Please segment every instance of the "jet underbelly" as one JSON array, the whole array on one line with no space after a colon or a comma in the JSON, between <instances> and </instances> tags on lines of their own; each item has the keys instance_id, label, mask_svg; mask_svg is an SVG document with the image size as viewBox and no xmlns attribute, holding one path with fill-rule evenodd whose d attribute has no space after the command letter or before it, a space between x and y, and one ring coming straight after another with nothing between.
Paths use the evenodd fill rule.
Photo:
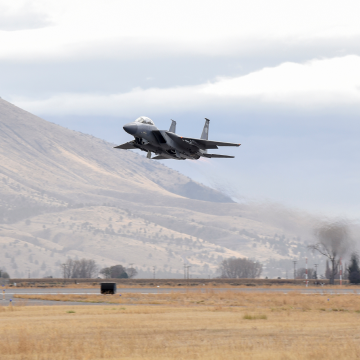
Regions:
<instances>
[{"instance_id":1,"label":"jet underbelly","mask_svg":"<svg viewBox=\"0 0 360 360\"><path fill-rule=\"evenodd\" d=\"M171 148L172 148L186 155L185 157L190 159L194 158L198 158L198 154L199 148L187 142L183 141L179 139L175 136L169 136L167 132L163 130L163 135L166 139L167 140L167 144L171 146Z\"/></svg>"}]
</instances>

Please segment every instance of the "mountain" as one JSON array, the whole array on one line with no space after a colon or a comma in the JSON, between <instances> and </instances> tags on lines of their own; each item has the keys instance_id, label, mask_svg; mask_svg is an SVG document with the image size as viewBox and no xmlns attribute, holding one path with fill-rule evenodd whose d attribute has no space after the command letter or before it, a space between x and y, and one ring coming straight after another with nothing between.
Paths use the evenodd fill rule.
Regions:
<instances>
[{"instance_id":1,"label":"mountain","mask_svg":"<svg viewBox=\"0 0 360 360\"><path fill-rule=\"evenodd\" d=\"M235 203L225 195L190 179L158 162L150 160L134 152L114 149L114 145L93 136L70 130L44 120L0 99L0 266L5 267L12 277L26 276L31 271L31 276L60 275L60 264L68 258L94 258L101 267L122 263L126 265L133 263L143 275L149 274L154 265L163 276L173 277L182 275L184 261L190 264L194 276L213 275L219 262L224 258L232 256L250 256L261 260L274 259L286 259L304 250L298 237L302 232L301 218L297 217L296 226L287 227L274 217L271 208L264 217L259 207Z\"/></svg>"}]
</instances>

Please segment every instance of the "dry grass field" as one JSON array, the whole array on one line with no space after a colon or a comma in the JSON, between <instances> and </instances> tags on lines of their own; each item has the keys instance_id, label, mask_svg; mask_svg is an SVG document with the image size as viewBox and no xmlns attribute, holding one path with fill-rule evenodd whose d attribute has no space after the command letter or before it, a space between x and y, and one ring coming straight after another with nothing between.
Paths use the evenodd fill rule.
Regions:
<instances>
[{"instance_id":1,"label":"dry grass field","mask_svg":"<svg viewBox=\"0 0 360 360\"><path fill-rule=\"evenodd\" d=\"M18 306L0 306L0 359L38 360L133 359L325 359L360 359L360 297L356 295L304 295L297 293L286 294L217 292L211 290L205 293L199 291L182 294L175 293L154 295L126 294L122 296L102 296L58 295L41 297L62 300L101 301L113 302L113 305L47 306L26 306L26 299L22 299Z\"/></svg>"}]
</instances>

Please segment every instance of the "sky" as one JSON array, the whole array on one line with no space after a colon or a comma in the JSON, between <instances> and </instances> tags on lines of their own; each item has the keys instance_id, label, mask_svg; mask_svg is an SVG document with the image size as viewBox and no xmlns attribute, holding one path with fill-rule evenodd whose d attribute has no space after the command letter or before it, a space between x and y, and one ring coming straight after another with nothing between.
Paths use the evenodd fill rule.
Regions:
<instances>
[{"instance_id":1,"label":"sky","mask_svg":"<svg viewBox=\"0 0 360 360\"><path fill-rule=\"evenodd\" d=\"M132 140L121 127L141 115L150 117L160 129L168 129L171 119L177 120L177 132L185 136L200 137L205 117L210 119L210 139L241 143L241 148L221 148L217 153L235 155L236 159L218 159L195 161L162 161L167 165L205 184L218 188L240 201L269 201L315 213L360 218L359 164L360 156L360 40L360 1L306 0L196 1L76 0L0 1L0 97L45 119L69 128L94 135L116 144Z\"/></svg>"}]
</instances>

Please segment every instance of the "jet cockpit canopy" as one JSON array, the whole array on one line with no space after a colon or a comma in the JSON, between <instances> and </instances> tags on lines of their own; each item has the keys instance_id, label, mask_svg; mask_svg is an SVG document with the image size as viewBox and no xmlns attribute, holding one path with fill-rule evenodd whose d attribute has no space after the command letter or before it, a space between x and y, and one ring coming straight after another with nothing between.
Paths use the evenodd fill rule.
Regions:
<instances>
[{"instance_id":1,"label":"jet cockpit canopy","mask_svg":"<svg viewBox=\"0 0 360 360\"><path fill-rule=\"evenodd\" d=\"M140 123L151 125L154 125L154 123L150 118L143 116L140 117L135 120L135 122Z\"/></svg>"}]
</instances>

